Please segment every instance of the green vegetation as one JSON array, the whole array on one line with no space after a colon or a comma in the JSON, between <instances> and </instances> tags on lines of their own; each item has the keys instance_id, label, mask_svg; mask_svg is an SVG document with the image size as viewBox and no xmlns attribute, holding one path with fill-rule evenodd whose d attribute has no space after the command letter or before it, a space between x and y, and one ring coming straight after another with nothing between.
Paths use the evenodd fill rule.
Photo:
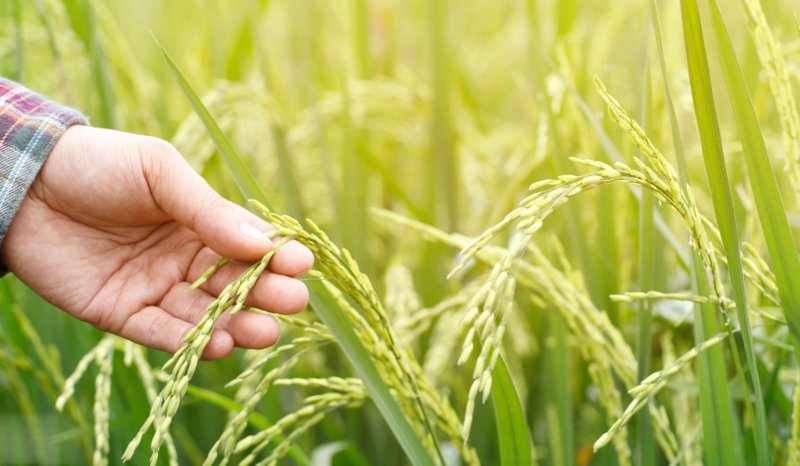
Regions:
<instances>
[{"instance_id":1,"label":"green vegetation","mask_svg":"<svg viewBox=\"0 0 800 466\"><path fill-rule=\"evenodd\" d=\"M11 275L0 282L0 464L118 464L123 457L133 465L553 465L799 465L800 450L800 259L797 252L800 187L800 120L794 93L800 83L800 29L788 2L626 0L622 2L515 0L483 2L364 0L176 0L9 0L0 10L0 74L85 112L95 125L168 139L220 194L266 217L284 238L304 243L315 255L315 268L303 277L310 290L310 308L296 316L278 316L283 334L273 349L237 351L225 361L198 362L221 313L258 312L243 301L274 253L255 263L223 292L175 356L158 353L88 327L44 302Z\"/></svg>"}]
</instances>

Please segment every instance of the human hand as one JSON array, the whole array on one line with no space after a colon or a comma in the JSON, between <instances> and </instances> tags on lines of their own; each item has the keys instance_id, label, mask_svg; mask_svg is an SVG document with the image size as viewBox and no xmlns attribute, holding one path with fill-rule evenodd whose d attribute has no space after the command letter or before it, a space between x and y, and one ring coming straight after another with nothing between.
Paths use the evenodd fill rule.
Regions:
<instances>
[{"instance_id":1,"label":"human hand","mask_svg":"<svg viewBox=\"0 0 800 466\"><path fill-rule=\"evenodd\" d=\"M32 185L11 224L0 249L1 261L22 281L50 303L106 332L112 333L149 347L173 353L181 347L181 339L201 318L223 288L271 250L272 242L262 234L275 228L248 211L218 196L169 143L153 138L85 126L71 126L59 139ZM298 313L307 305L308 293L304 283L294 278L312 268L313 256L306 247L292 240L277 251L244 304L280 314ZM271 316L240 311L233 319L226 313L220 319L204 352L203 359L219 359L231 354L234 346L263 349L276 343L279 333L279 323ZM189 290L189 285L223 256L232 259L196 290Z\"/></svg>"}]
</instances>

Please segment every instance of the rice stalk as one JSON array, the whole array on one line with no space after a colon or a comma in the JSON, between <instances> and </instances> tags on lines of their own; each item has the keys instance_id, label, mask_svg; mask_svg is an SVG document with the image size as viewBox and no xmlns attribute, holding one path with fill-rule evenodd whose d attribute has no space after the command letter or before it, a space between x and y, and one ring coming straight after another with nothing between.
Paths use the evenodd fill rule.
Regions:
<instances>
[{"instance_id":1,"label":"rice stalk","mask_svg":"<svg viewBox=\"0 0 800 466\"><path fill-rule=\"evenodd\" d=\"M62 411L67 402L72 396L75 390L75 385L82 377L92 362L96 360L99 353L103 351L111 337L107 337L102 340L91 350L82 357L72 374L65 380L62 393L56 401L55 406L58 411Z\"/></svg>"},{"instance_id":2,"label":"rice stalk","mask_svg":"<svg viewBox=\"0 0 800 466\"><path fill-rule=\"evenodd\" d=\"M596 450L607 444L616 433L618 429L626 425L630 421L631 417L644 407L667 383L670 377L674 375L682 369L684 365L691 361L701 352L721 342L728 336L727 333L722 333L701 344L696 346L676 360L673 364L660 371L652 373L637 386L627 392L635 397L624 411L622 415L609 429L605 434L598 438L594 445L594 449Z\"/></svg>"},{"instance_id":3,"label":"rice stalk","mask_svg":"<svg viewBox=\"0 0 800 466\"><path fill-rule=\"evenodd\" d=\"M126 348L126 364L133 363L137 370L138 375L142 383L145 388L145 392L149 402L153 404L158 396L157 387L151 366L147 361L144 351L142 347L126 341L124 344ZM169 466L178 466L178 456L174 441L171 434L167 432L164 439L169 455ZM130 357L130 362L127 361Z\"/></svg>"},{"instance_id":4,"label":"rice stalk","mask_svg":"<svg viewBox=\"0 0 800 466\"><path fill-rule=\"evenodd\" d=\"M517 280L523 289L551 303L564 319L580 344L581 352L586 359L599 361L610 366L626 387L633 388L636 384L636 361L630 348L617 328L613 326L605 313L596 309L586 294L565 277L561 270L551 265L543 254L530 243L527 250L532 254L533 264L523 260L519 264ZM474 240L458 234L448 234L438 229L385 210L373 209L373 214L394 224L406 226L423 233L426 238L461 250ZM658 408L651 403L650 410L656 429L656 439L667 456L674 456L675 442L668 423ZM503 261L509 254L505 248L487 245L475 253L474 258L484 265L491 267ZM473 349L471 337L464 340L464 345L460 353L459 361L466 361L465 353L469 354Z\"/></svg>"},{"instance_id":5,"label":"rice stalk","mask_svg":"<svg viewBox=\"0 0 800 466\"><path fill-rule=\"evenodd\" d=\"M673 462L679 460L686 466L698 466L702 464L702 456L701 445L696 438L699 432L695 427L701 422L699 413L692 407L696 405L695 397L683 391L675 391L671 397L671 407L673 413L683 413L683 415L674 417L676 427L675 431L679 442L682 446ZM663 367L668 367L675 363L676 359L674 340L674 331L665 331L660 338L662 353ZM692 370L685 369L680 372L680 382L694 383L695 379Z\"/></svg>"},{"instance_id":6,"label":"rice stalk","mask_svg":"<svg viewBox=\"0 0 800 466\"><path fill-rule=\"evenodd\" d=\"M103 340L102 348L96 353L95 361L99 369L95 382L95 398L93 410L94 420L95 450L93 456L93 466L106 466L108 462L109 442L109 401L111 393L111 377L113 369L113 362L115 337L108 337Z\"/></svg>"},{"instance_id":7,"label":"rice stalk","mask_svg":"<svg viewBox=\"0 0 800 466\"><path fill-rule=\"evenodd\" d=\"M591 378L599 393L599 400L605 411L606 418L606 422L613 425L622 415L621 402L621 396L615 385L610 366L602 366L597 362L593 362L589 364L588 371ZM631 466L631 451L627 441L627 426L623 426L613 435L612 439L619 466Z\"/></svg>"},{"instance_id":8,"label":"rice stalk","mask_svg":"<svg viewBox=\"0 0 800 466\"><path fill-rule=\"evenodd\" d=\"M318 413L298 425L276 449L266 458L257 464L256 466L275 466L278 460L284 456L288 451L293 441L303 433L323 419L324 415L323 413Z\"/></svg>"},{"instance_id":9,"label":"rice stalk","mask_svg":"<svg viewBox=\"0 0 800 466\"><path fill-rule=\"evenodd\" d=\"M354 329L375 361L388 385L397 389L407 415L414 420L414 426L420 436L427 441L430 448L434 448L434 443L424 432L435 433L426 426L431 425L428 412L432 413L448 436L457 440L460 426L450 407L424 378L420 367L409 353L400 349L395 333L389 323L385 312L367 276L363 274L346 249L340 249L329 240L326 234L311 221L307 219L311 232L306 231L291 217L274 214L257 202L251 201L278 230L281 235L291 235L310 249L317 259L320 276L326 278L323 283L340 306L355 325ZM467 445L462 445L461 450L463 457L468 464L475 464L477 457ZM363 310L363 316L355 311L341 296L341 292L347 293Z\"/></svg>"},{"instance_id":10,"label":"rice stalk","mask_svg":"<svg viewBox=\"0 0 800 466\"><path fill-rule=\"evenodd\" d=\"M612 300L619 302L631 302L635 300L656 299L665 300L688 301L701 304L709 304L718 305L720 302L719 298L713 295L708 297L695 295L687 293L664 293L657 291L649 291L647 292L627 292L623 294L615 295L611 295ZM761 317L782 324L786 323L784 315L770 313L762 309L748 306L748 312L754 317ZM728 298L723 298L723 307L728 310L732 310L736 309L736 303L732 300Z\"/></svg>"},{"instance_id":11,"label":"rice stalk","mask_svg":"<svg viewBox=\"0 0 800 466\"><path fill-rule=\"evenodd\" d=\"M354 408L360 407L368 396L362 384L353 387L335 388L345 393L332 392L308 397L304 400L305 405L297 411L283 417L268 429L241 439L236 445L235 452L240 453L251 448L253 450L239 463L245 466L253 462L258 454L280 433L286 432L295 425L302 422L306 419L316 416L321 416L329 412L342 407ZM290 440L291 435L279 444L281 445ZM279 452L282 447L278 446L274 451ZM282 380L293 380L291 379L278 379ZM285 383L279 385L291 385Z\"/></svg>"},{"instance_id":12,"label":"rice stalk","mask_svg":"<svg viewBox=\"0 0 800 466\"><path fill-rule=\"evenodd\" d=\"M609 113L622 127L628 129L632 139L648 157L655 171L637 159L633 158L648 175L631 169L624 164L618 162L614 168L601 162L571 159L577 163L602 169L588 175L561 175L558 180L547 180L535 183L531 187L532 191L547 186L553 186L528 197L499 224L484 233L462 249L462 263L452 271L450 277L458 272L479 250L514 221L520 219L516 235L503 260L496 264L485 287L476 294L471 303L464 324L471 325L483 340L483 353L479 356L474 375L477 381L492 365L487 347L492 346L496 348L501 342L516 281L516 272L522 252L527 248L533 235L541 226L544 219L557 208L568 201L569 197L605 184L620 183L643 187L652 190L658 199L670 205L681 217L705 263L709 274L714 278L715 286L719 296L724 296L722 284L713 250L707 247L708 243L690 187L687 192L688 201L680 190L675 171L646 137L640 127L628 117L612 97L605 93L601 82L597 79L597 87L609 104ZM495 330L496 317L502 318ZM478 306L483 306L483 312L479 312Z\"/></svg>"},{"instance_id":13,"label":"rice stalk","mask_svg":"<svg viewBox=\"0 0 800 466\"><path fill-rule=\"evenodd\" d=\"M275 379L279 377L296 365L300 357L314 349L319 348L326 343L322 343L304 349L299 351L270 371L265 375L256 387L255 392L242 409L228 424L220 437L210 450L203 465L208 466L215 464L220 451L224 454L222 464L227 464L229 457L235 450L236 442L246 427L248 419L258 403L266 394Z\"/></svg>"},{"instance_id":14,"label":"rice stalk","mask_svg":"<svg viewBox=\"0 0 800 466\"><path fill-rule=\"evenodd\" d=\"M165 435L192 378L203 350L209 341L214 327L221 314L230 308L230 314L234 315L241 310L248 294L274 254L287 242L293 239L290 235L274 244L273 249L247 269L241 276L222 291L219 298L210 305L205 316L201 320L182 340L187 343L164 365L164 370L173 365L169 381L152 404L150 415L124 453L123 461L130 459L140 443L142 437L155 421L156 432L151 445L152 454L150 463L155 464ZM264 235L271 238L275 236L275 231Z\"/></svg>"},{"instance_id":15,"label":"rice stalk","mask_svg":"<svg viewBox=\"0 0 800 466\"><path fill-rule=\"evenodd\" d=\"M416 319L421 306L420 299L414 288L413 278L413 274L411 270L400 262L399 258L395 258L387 269L384 277L385 294L384 303L393 324L398 327L408 326L399 324L409 320L413 314ZM404 339L403 332L399 327L397 331L401 339Z\"/></svg>"}]
</instances>

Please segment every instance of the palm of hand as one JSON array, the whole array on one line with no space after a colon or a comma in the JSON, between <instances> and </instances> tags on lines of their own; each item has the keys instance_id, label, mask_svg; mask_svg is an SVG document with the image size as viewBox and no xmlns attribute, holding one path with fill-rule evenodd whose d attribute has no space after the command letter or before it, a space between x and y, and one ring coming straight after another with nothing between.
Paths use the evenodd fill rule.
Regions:
<instances>
[{"instance_id":1,"label":"palm of hand","mask_svg":"<svg viewBox=\"0 0 800 466\"><path fill-rule=\"evenodd\" d=\"M4 240L0 252L3 262L29 287L51 303L102 330L114 333L146 346L174 353L180 346L180 339L198 322L221 289L241 274L251 261L259 259L271 249L269 240L254 233L271 229L269 225L243 209L217 196L170 145L156 139L85 127L72 127L59 140L24 200ZM300 312L308 300L304 284L291 277L306 272L314 259L304 246L290 241L276 255L250 295L246 304L281 313ZM203 355L210 360L226 356L234 346L261 348L274 344L280 331L276 320L268 316L242 312L233 318L223 315ZM240 261L230 261L197 290L188 290L189 285L221 257L215 251Z\"/></svg>"}]
</instances>

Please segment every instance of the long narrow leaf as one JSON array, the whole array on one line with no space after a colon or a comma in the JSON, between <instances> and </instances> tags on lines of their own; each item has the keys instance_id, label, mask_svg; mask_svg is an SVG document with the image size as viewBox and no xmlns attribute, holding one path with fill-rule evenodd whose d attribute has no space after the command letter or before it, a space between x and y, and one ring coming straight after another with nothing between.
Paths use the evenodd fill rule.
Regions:
<instances>
[{"instance_id":1,"label":"long narrow leaf","mask_svg":"<svg viewBox=\"0 0 800 466\"><path fill-rule=\"evenodd\" d=\"M528 429L521 404L513 382L501 356L492 372L492 397L496 414L497 428L500 450L501 466L529 466L533 464L532 445Z\"/></svg>"},{"instance_id":2,"label":"long narrow leaf","mask_svg":"<svg viewBox=\"0 0 800 466\"><path fill-rule=\"evenodd\" d=\"M312 307L337 341L355 368L359 376L363 381L372 399L406 453L412 464L416 466L431 466L435 464L408 422L383 381L365 349L356 335L349 320L319 282L306 282L309 288L309 299Z\"/></svg>"},{"instance_id":3,"label":"long narrow leaf","mask_svg":"<svg viewBox=\"0 0 800 466\"><path fill-rule=\"evenodd\" d=\"M800 337L800 263L776 179L769 158L758 120L750 98L742 72L716 0L709 0L714 34L718 52L746 162L750 181L765 241L767 245L781 299L781 305L795 345Z\"/></svg>"},{"instance_id":4,"label":"long narrow leaf","mask_svg":"<svg viewBox=\"0 0 800 466\"><path fill-rule=\"evenodd\" d=\"M716 466L735 463L737 458L727 383L728 378L722 348L717 345L698 355L698 371L704 450L704 455L708 466ZM673 145L678 166L679 179L685 184L690 182L689 173L685 157L677 118L672 99L663 48L661 29L656 0L650 0L652 21L659 60L666 105L669 116ZM719 333L719 327L714 306L710 304L695 304L693 312L695 344L699 344ZM710 286L707 275L698 254L690 251L689 257L692 291L699 295L706 296L710 294Z\"/></svg>"},{"instance_id":5,"label":"long narrow leaf","mask_svg":"<svg viewBox=\"0 0 800 466\"><path fill-rule=\"evenodd\" d=\"M272 211L274 208L259 186L243 160L239 155L228 138L219 127L202 102L199 97L185 78L166 51L154 37L158 46L185 96L204 125L226 164L238 187L246 199L255 199L260 201Z\"/></svg>"},{"instance_id":6,"label":"long narrow leaf","mask_svg":"<svg viewBox=\"0 0 800 466\"><path fill-rule=\"evenodd\" d=\"M411 462L415 466L434 466L434 462L395 401L362 344L355 334L348 319L321 284L316 282L306 282L309 289L309 300L313 309L329 329L363 381L371 397ZM230 142L167 53L159 44L160 48L183 92L206 127L213 141L220 152L243 195L256 200L269 207L271 206L267 198Z\"/></svg>"},{"instance_id":7,"label":"long narrow leaf","mask_svg":"<svg viewBox=\"0 0 800 466\"><path fill-rule=\"evenodd\" d=\"M769 464L770 451L766 418L761 386L758 374L751 333L742 265L732 197L724 157L720 132L713 97L698 8L695 0L681 0L683 23L692 94L701 141L702 150L715 212L728 264L730 278L749 367L755 369L750 371L754 395L755 415L750 414L754 422L755 443L758 462L759 466L765 466ZM738 356L738 351L731 333L732 351L744 393L748 393ZM746 396L745 405L750 413L751 405Z\"/></svg>"}]
</instances>

